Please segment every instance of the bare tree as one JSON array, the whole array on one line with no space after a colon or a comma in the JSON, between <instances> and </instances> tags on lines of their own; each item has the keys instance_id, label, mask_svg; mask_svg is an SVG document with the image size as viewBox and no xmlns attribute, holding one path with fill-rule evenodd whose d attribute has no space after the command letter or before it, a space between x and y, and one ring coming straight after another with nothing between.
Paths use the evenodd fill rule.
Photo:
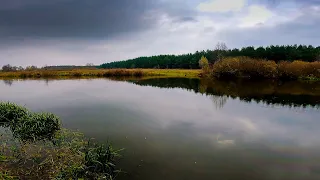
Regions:
<instances>
[{"instance_id":1,"label":"bare tree","mask_svg":"<svg viewBox=\"0 0 320 180\"><path fill-rule=\"evenodd\" d=\"M17 67L15 66L11 66L10 64L6 64L8 65L4 65L2 68L2 71L6 72L15 71L17 70Z\"/></svg>"},{"instance_id":2,"label":"bare tree","mask_svg":"<svg viewBox=\"0 0 320 180\"><path fill-rule=\"evenodd\" d=\"M35 66L34 65L30 66L27 66L25 69L25 70L30 71L36 70L39 69Z\"/></svg>"},{"instance_id":3,"label":"bare tree","mask_svg":"<svg viewBox=\"0 0 320 180\"><path fill-rule=\"evenodd\" d=\"M222 42L218 42L216 46L215 47L214 51L216 52L217 56L217 61L221 61L224 57L225 54L228 49L227 45L226 44Z\"/></svg>"},{"instance_id":4,"label":"bare tree","mask_svg":"<svg viewBox=\"0 0 320 180\"><path fill-rule=\"evenodd\" d=\"M23 71L25 69L21 66L20 66L16 69L19 71Z\"/></svg>"},{"instance_id":5,"label":"bare tree","mask_svg":"<svg viewBox=\"0 0 320 180\"><path fill-rule=\"evenodd\" d=\"M92 63L87 63L86 66L94 66L94 64Z\"/></svg>"}]
</instances>

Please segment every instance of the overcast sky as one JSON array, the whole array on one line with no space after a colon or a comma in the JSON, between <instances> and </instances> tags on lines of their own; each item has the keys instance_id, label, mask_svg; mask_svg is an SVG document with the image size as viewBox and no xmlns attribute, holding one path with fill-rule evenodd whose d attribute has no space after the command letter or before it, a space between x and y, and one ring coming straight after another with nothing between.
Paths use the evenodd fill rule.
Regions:
<instances>
[{"instance_id":1,"label":"overcast sky","mask_svg":"<svg viewBox=\"0 0 320 180\"><path fill-rule=\"evenodd\" d=\"M213 49L218 40L224 42L231 48L246 46L264 46L272 44L310 44L316 46L320 45L320 0L0 0L0 65L8 64L17 65L38 65L36 66L69 64L84 65L88 63L100 64L106 62L122 60L136 57L163 54L173 54L190 53L198 50Z\"/></svg>"}]
</instances>

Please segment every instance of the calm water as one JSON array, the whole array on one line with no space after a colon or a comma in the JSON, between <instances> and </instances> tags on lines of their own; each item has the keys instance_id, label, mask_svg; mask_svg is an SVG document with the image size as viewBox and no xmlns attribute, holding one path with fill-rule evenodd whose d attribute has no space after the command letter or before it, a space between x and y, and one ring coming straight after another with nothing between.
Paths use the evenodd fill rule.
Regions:
<instances>
[{"instance_id":1,"label":"calm water","mask_svg":"<svg viewBox=\"0 0 320 180\"><path fill-rule=\"evenodd\" d=\"M198 179L209 180L216 179L231 180L235 179L282 180L320 180L320 83L239 82L207 82L190 79L161 79L143 80L117 81L103 79L92 80L57 80L53 81L37 80L15 81L0 81L0 100L15 102L36 111L47 111L55 113L61 117L65 128L78 129L83 132L89 137L93 137L100 141L111 141L117 147L126 149L119 163L120 168L127 172L117 178L121 180L191 180Z\"/></svg>"}]
</instances>

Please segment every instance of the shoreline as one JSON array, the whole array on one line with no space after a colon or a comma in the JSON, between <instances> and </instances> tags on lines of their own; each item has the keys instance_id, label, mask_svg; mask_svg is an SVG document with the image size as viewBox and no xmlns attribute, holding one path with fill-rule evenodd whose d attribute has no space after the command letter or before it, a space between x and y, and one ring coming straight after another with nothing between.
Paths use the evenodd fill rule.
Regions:
<instances>
[{"instance_id":1,"label":"shoreline","mask_svg":"<svg viewBox=\"0 0 320 180\"><path fill-rule=\"evenodd\" d=\"M30 78L50 78L71 77L128 77L177 77L194 78L198 78L201 73L201 69L191 69L193 70L185 69L77 69L73 70L42 70L26 71L4 72L0 72L0 79L17 78L23 79Z\"/></svg>"},{"instance_id":2,"label":"shoreline","mask_svg":"<svg viewBox=\"0 0 320 180\"><path fill-rule=\"evenodd\" d=\"M76 69L72 70L42 70L26 71L4 72L0 72L0 80L29 79L50 79L54 80L65 79L91 79L100 78L123 79L142 79L165 78L179 78L202 79L208 79L206 80L214 79L218 79L222 81L235 80L244 80L248 81L265 80L290 81L316 82L320 81L320 78L310 77L300 77L297 79L293 79L287 80L279 78L261 78L246 76L220 77L221 78L213 77L208 77L204 74L201 69Z\"/></svg>"}]
</instances>

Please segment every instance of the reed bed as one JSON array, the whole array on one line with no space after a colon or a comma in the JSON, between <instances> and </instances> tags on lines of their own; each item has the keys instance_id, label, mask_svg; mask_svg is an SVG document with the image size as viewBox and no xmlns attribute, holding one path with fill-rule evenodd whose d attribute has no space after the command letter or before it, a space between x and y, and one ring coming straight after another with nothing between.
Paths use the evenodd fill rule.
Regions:
<instances>
[{"instance_id":1,"label":"reed bed","mask_svg":"<svg viewBox=\"0 0 320 180\"><path fill-rule=\"evenodd\" d=\"M320 61L312 62L305 62L297 60L292 62L282 61L277 64L273 61L258 59L254 59L246 57L229 57L231 58L226 58L221 61L214 63L211 69L210 75L219 78L232 78L237 77L255 79L288 79L292 80L303 79L312 79L316 80L320 79Z\"/></svg>"}]
</instances>

